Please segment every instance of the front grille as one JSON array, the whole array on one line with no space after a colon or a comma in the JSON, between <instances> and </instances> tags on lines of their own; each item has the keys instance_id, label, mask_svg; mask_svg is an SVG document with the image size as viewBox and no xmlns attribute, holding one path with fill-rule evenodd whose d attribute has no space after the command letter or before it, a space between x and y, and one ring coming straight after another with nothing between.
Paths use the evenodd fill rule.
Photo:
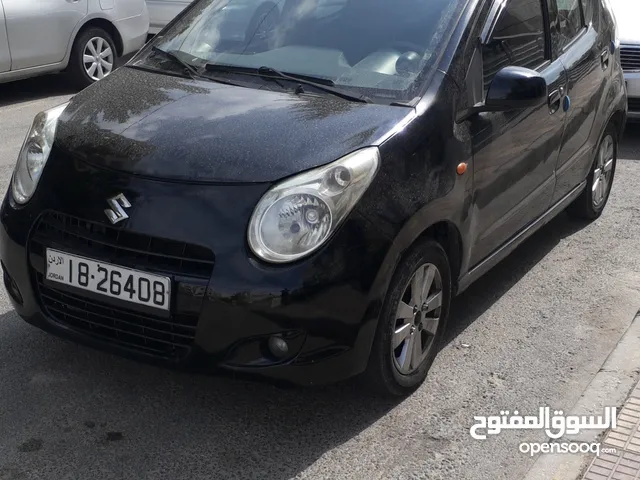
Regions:
<instances>
[{"instance_id":1,"label":"front grille","mask_svg":"<svg viewBox=\"0 0 640 480\"><path fill-rule=\"evenodd\" d=\"M129 232L55 212L49 212L42 216L36 227L33 240L38 243L58 244L72 248L75 253L82 254L108 262L120 264L132 268L152 271L159 274L174 275L208 279L212 272L214 261L213 253L205 247Z\"/></svg>"},{"instance_id":2,"label":"front grille","mask_svg":"<svg viewBox=\"0 0 640 480\"><path fill-rule=\"evenodd\" d=\"M621 64L624 71L640 71L640 46L623 46L620 50L621 60Z\"/></svg>"},{"instance_id":3,"label":"front grille","mask_svg":"<svg viewBox=\"0 0 640 480\"><path fill-rule=\"evenodd\" d=\"M124 231L55 212L49 212L42 216L35 227L29 243L30 256L43 259L40 268L34 268L37 291L42 307L50 319L71 329L99 339L160 357L178 359L187 354L195 336L198 320L198 314L172 311L170 316L164 317L112 305L107 300L101 301L44 282L44 254L47 246L63 249L72 253L154 273L179 277L184 281L191 279L208 279L212 272L214 260L213 253L204 247Z\"/></svg>"},{"instance_id":4,"label":"front grille","mask_svg":"<svg viewBox=\"0 0 640 480\"><path fill-rule=\"evenodd\" d=\"M640 112L640 98L629 98L628 101L628 110L631 112Z\"/></svg>"},{"instance_id":5,"label":"front grille","mask_svg":"<svg viewBox=\"0 0 640 480\"><path fill-rule=\"evenodd\" d=\"M174 359L180 359L186 355L195 337L198 319L198 315L173 315L169 318L160 318L115 307L74 294L62 291L44 284L42 275L37 273L38 289L41 303L49 317L56 322L72 329L93 337L156 356Z\"/></svg>"}]
</instances>

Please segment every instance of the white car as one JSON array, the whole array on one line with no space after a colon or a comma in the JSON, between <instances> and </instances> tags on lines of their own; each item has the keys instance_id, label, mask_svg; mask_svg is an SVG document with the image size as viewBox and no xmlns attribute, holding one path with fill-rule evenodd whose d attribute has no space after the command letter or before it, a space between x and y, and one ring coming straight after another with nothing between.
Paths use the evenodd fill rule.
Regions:
<instances>
[{"instance_id":1,"label":"white car","mask_svg":"<svg viewBox=\"0 0 640 480\"><path fill-rule=\"evenodd\" d=\"M620 45L620 49L621 63L624 73L628 96L628 119L634 121L640 120L640 30L638 27L638 20L640 17L640 0L607 0L610 2L616 18Z\"/></svg>"},{"instance_id":2,"label":"white car","mask_svg":"<svg viewBox=\"0 0 640 480\"><path fill-rule=\"evenodd\" d=\"M85 87L103 78L112 72L119 57L138 51L145 43L149 27L148 11L144 0L0 0L0 83L50 73L68 71L80 87Z\"/></svg>"},{"instance_id":3,"label":"white car","mask_svg":"<svg viewBox=\"0 0 640 480\"><path fill-rule=\"evenodd\" d=\"M150 18L150 23L149 34L155 35L180 13L187 6L191 3L191 0L147 0L147 2Z\"/></svg>"}]
</instances>

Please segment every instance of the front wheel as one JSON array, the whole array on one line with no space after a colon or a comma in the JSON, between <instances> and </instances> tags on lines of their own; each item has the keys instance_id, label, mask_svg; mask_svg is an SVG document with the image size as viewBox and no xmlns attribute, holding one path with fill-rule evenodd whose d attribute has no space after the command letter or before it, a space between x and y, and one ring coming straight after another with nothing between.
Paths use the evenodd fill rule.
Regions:
<instances>
[{"instance_id":1,"label":"front wheel","mask_svg":"<svg viewBox=\"0 0 640 480\"><path fill-rule=\"evenodd\" d=\"M71 55L69 67L69 72L73 80L79 88L84 88L104 78L112 73L115 68L117 59L117 53L115 45L112 38L109 33L102 29L97 27L92 27L81 32L75 40Z\"/></svg>"},{"instance_id":2,"label":"front wheel","mask_svg":"<svg viewBox=\"0 0 640 480\"><path fill-rule=\"evenodd\" d=\"M585 189L582 193L567 209L568 213L575 217L588 220L595 220L601 215L607 203L614 179L617 161L618 141L618 132L613 124L608 126L604 133L599 145L596 156L587 179L587 184Z\"/></svg>"},{"instance_id":3,"label":"front wheel","mask_svg":"<svg viewBox=\"0 0 640 480\"><path fill-rule=\"evenodd\" d=\"M368 366L363 377L369 387L383 394L393 396L403 396L408 395L423 383L439 349L449 311L451 296L451 277L449 264L445 251L437 242L430 240L414 247L402 261L393 277L381 315L374 341Z\"/></svg>"}]
</instances>

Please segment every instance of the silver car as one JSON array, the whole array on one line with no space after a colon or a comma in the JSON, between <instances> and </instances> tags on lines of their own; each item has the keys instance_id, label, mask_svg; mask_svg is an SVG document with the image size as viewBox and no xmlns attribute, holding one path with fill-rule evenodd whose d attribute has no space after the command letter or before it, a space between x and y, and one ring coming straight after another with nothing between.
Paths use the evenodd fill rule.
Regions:
<instances>
[{"instance_id":1,"label":"silver car","mask_svg":"<svg viewBox=\"0 0 640 480\"><path fill-rule=\"evenodd\" d=\"M191 0L147 0L148 10L149 10L150 22L149 34L155 35L180 13L183 9L191 3Z\"/></svg>"},{"instance_id":2,"label":"silver car","mask_svg":"<svg viewBox=\"0 0 640 480\"><path fill-rule=\"evenodd\" d=\"M627 87L629 108L628 117L631 120L640 120L640 29L637 24L640 18L640 0L607 0L611 5L616 17L618 28L618 33L620 45L621 64L625 75L625 79Z\"/></svg>"},{"instance_id":3,"label":"silver car","mask_svg":"<svg viewBox=\"0 0 640 480\"><path fill-rule=\"evenodd\" d=\"M114 68L118 57L135 52L145 44L149 26L148 11L144 0L0 0L0 83L55 72L68 71L78 86L85 87L109 75Z\"/></svg>"}]
</instances>

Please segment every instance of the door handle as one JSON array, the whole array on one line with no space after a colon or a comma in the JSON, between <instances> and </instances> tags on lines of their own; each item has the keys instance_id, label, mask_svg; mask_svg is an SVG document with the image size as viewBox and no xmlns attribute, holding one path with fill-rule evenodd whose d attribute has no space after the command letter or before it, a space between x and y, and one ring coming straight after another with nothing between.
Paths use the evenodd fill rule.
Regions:
<instances>
[{"instance_id":1,"label":"door handle","mask_svg":"<svg viewBox=\"0 0 640 480\"><path fill-rule=\"evenodd\" d=\"M605 70L607 69L609 65L610 53L608 49L602 52L600 57L601 61L602 68Z\"/></svg>"},{"instance_id":2,"label":"door handle","mask_svg":"<svg viewBox=\"0 0 640 480\"><path fill-rule=\"evenodd\" d=\"M548 95L548 100L549 110L550 114L555 114L560 108L561 101L563 96L564 90L561 86L560 88L554 91Z\"/></svg>"}]
</instances>

